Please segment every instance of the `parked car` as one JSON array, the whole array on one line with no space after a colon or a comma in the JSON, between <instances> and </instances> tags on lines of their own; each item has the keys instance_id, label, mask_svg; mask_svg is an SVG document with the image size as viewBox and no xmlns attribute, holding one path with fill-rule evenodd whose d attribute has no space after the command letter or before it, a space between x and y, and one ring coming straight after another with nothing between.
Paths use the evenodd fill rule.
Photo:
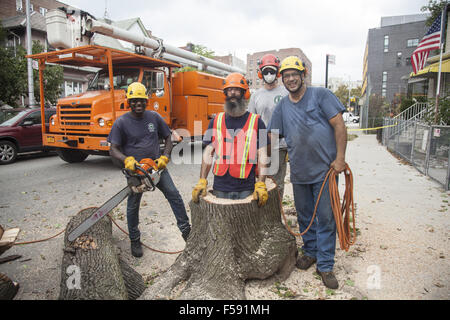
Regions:
<instances>
[{"instance_id":1,"label":"parked car","mask_svg":"<svg viewBox=\"0 0 450 320\"><path fill-rule=\"evenodd\" d=\"M343 118L345 122L348 122L359 123L360 117L358 116L353 115L353 113L349 112L344 112L343 114Z\"/></svg>"},{"instance_id":2,"label":"parked car","mask_svg":"<svg viewBox=\"0 0 450 320\"><path fill-rule=\"evenodd\" d=\"M41 118L41 112L40 108L28 108L24 109L18 109L8 110L9 113L16 113L15 115L9 114L6 121L0 122L0 164L8 164L13 162L16 160L18 153L33 151L45 151L49 149L43 147L42 143ZM49 108L45 110L45 122L48 126L49 118L56 113L56 108Z\"/></svg>"}]
</instances>

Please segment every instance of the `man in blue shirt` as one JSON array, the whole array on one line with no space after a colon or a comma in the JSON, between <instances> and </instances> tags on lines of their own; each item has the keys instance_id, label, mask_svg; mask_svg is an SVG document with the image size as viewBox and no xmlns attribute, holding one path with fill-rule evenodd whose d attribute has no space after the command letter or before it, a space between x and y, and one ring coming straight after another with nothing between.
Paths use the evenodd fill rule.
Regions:
<instances>
[{"instance_id":1,"label":"man in blue shirt","mask_svg":"<svg viewBox=\"0 0 450 320\"><path fill-rule=\"evenodd\" d=\"M153 111L145 111L148 98L145 86L137 81L129 85L127 92L127 96L128 102L131 108L131 112L124 114L116 120L109 135L108 140L111 144L110 155L124 163L126 168L135 172L135 167L138 162L145 158L155 159L159 170L165 168L169 160L172 148L171 131L160 115ZM171 207L177 221L177 226L182 233L182 237L186 240L189 234L191 229L183 201L178 191L173 182L167 168L161 174L159 183L155 186L163 192ZM128 197L127 204L127 220L129 235L131 242L131 251L133 256L140 257L143 255L142 248L140 241L140 232L138 227L139 221L139 209L142 196L142 193L133 193ZM165 141L165 145L163 155L160 154L159 142L160 138Z\"/></svg>"},{"instance_id":2,"label":"man in blue shirt","mask_svg":"<svg viewBox=\"0 0 450 320\"><path fill-rule=\"evenodd\" d=\"M283 98L274 110L268 129L272 135L272 139L278 139L277 134L286 140L290 162L291 178L300 231L303 232L307 227L311 219L320 189L327 173L330 168L339 173L345 170L345 154L347 139L347 133L342 114L345 109L335 95L325 88L307 87L304 82L306 71L304 64L299 58L292 56L283 60L280 71L284 85L290 94ZM296 264L299 269L306 270L317 261L317 271L326 286L333 289L338 288L338 282L333 272L336 238L336 225L331 207L331 203L327 183L324 187L318 206L316 214L316 220L312 225L307 233L303 235L303 247L304 255L299 257Z\"/></svg>"}]
</instances>

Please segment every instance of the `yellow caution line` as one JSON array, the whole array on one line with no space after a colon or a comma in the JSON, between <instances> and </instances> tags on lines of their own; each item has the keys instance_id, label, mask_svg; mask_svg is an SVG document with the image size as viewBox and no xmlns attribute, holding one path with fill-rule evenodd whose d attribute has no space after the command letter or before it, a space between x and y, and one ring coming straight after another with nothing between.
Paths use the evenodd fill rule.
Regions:
<instances>
[{"instance_id":1,"label":"yellow caution line","mask_svg":"<svg viewBox=\"0 0 450 320\"><path fill-rule=\"evenodd\" d=\"M371 130L375 130L385 128L397 126L398 123L393 124L395 125L382 126L380 127L368 128L352 129L347 129L347 131L360 131Z\"/></svg>"}]
</instances>

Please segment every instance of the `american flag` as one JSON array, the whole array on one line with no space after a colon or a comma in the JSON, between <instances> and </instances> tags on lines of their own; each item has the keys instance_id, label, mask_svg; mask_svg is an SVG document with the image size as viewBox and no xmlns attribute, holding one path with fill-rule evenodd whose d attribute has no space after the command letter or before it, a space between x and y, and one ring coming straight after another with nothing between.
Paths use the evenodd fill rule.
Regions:
<instances>
[{"instance_id":1,"label":"american flag","mask_svg":"<svg viewBox=\"0 0 450 320\"><path fill-rule=\"evenodd\" d=\"M441 38L441 15L439 15L418 45L418 46L413 53L411 57L411 62L415 75L419 71L424 68L427 59L430 51L440 48Z\"/></svg>"}]
</instances>

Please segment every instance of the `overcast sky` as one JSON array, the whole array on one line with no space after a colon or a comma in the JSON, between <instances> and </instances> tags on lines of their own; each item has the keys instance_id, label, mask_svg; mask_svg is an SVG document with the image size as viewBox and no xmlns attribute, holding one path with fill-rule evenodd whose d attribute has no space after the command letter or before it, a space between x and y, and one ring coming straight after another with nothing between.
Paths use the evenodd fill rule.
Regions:
<instances>
[{"instance_id":1,"label":"overcast sky","mask_svg":"<svg viewBox=\"0 0 450 320\"><path fill-rule=\"evenodd\" d=\"M363 58L368 29L380 27L380 17L422 13L421 7L428 4L428 0L302 0L284 0L280 1L256 0L131 0L62 0L62 2L73 5L90 13L96 17L103 18L106 6L109 19L118 20L140 17L147 29L151 30L154 35L163 39L166 43L176 46L183 46L190 42L203 45L212 50L218 55L234 54L246 62L246 54L268 50L296 47L300 48L312 62L312 76L313 84L325 84L325 58L327 53L336 55L336 65L329 65L329 77L342 77L346 79L362 80Z\"/></svg>"}]
</instances>

